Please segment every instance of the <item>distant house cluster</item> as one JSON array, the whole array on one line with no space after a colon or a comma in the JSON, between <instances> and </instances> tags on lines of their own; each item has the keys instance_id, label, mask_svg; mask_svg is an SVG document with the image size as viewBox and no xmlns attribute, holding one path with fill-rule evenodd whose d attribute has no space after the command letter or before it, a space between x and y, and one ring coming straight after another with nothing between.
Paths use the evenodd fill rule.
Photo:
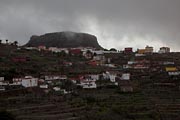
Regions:
<instances>
[{"instance_id":1,"label":"distant house cluster","mask_svg":"<svg viewBox=\"0 0 180 120\"><path fill-rule=\"evenodd\" d=\"M59 54L64 55L75 56L74 59L82 57L84 61L78 62L72 62L70 57L66 60L62 59L65 57L62 57L61 62L57 65L51 66L54 67L61 66L63 69L68 67L69 73L77 73L72 76L68 74L56 74L52 72L48 74L44 74L38 77L33 77L32 75L14 78L9 81L5 80L5 76L0 77L0 90L4 91L12 86L17 86L21 88L30 88L37 87L48 93L50 90L57 91L63 91L63 93L69 93L72 91L60 86L62 86L67 81L71 81L75 85L83 89L95 89L99 87L110 86L114 86L119 87L122 92L133 92L135 88L134 85L133 80L141 80L154 78L161 79L178 79L180 76L180 67L177 59L169 58L170 48L168 47L161 47L158 53L155 53L152 46L147 46L143 49L139 49L134 53L132 47L123 48L125 49L122 51L118 51L113 49L111 50L98 50L94 48L89 47L83 48L85 47L73 48L64 48L50 47L48 48L44 46L37 47L23 47L27 50L37 50L41 53L45 52L57 55L59 60ZM30 58L25 56L13 56L11 60L15 63L24 63L30 60ZM80 66L85 70L87 65L92 70L88 73L87 70L78 71L81 68L77 68L77 71L72 67L75 68L74 63ZM101 69L101 72L92 72L97 69ZM162 85L158 83L157 85Z\"/></svg>"},{"instance_id":2,"label":"distant house cluster","mask_svg":"<svg viewBox=\"0 0 180 120\"><path fill-rule=\"evenodd\" d=\"M43 91L48 92L51 90L58 91L62 91L65 93L72 92L65 89L63 89L58 85L67 80L71 81L74 85L82 87L84 89L95 89L102 85L97 84L97 81L101 80L104 81L109 81L111 85L115 85L116 86L120 85L120 88L123 89L124 92L131 92L133 91L133 87L131 84L127 84L127 83L131 83L130 80L130 73L119 73L116 71L107 71L105 72L101 74L84 74L80 75L75 78L69 78L65 75L46 75L39 77L41 78L36 78L31 76L27 76L18 78L14 78L13 77L12 82L6 81L4 77L0 77L0 85L1 91L5 91L7 89L5 88L10 88L15 86L21 88L32 88L37 87L40 89L45 90ZM123 81L126 81L124 85L123 82ZM129 89L128 91L129 87L131 87L130 90ZM128 88L125 87L129 86L128 87Z\"/></svg>"}]
</instances>

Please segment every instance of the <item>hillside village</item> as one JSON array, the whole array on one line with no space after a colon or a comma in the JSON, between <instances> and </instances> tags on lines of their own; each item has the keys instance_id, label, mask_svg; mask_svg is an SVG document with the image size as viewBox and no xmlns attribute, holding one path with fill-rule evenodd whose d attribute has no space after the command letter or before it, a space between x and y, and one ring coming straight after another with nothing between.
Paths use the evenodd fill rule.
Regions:
<instances>
[{"instance_id":1,"label":"hillside village","mask_svg":"<svg viewBox=\"0 0 180 120\"><path fill-rule=\"evenodd\" d=\"M132 47L125 47L123 51L119 51L113 48L109 50L98 49L89 47L69 48L46 47L44 46L34 47L18 46L17 42L13 44L5 43L0 43L0 96L7 99L0 98L8 105L3 105L3 102L0 103L6 109L16 115L20 119L63 119L67 118L72 119L105 119L107 114L112 114L116 116L106 119L119 119L138 120L142 119L153 120L160 119L165 120L169 118L176 119L180 119L180 99L179 95L180 91L180 53L176 52L171 52L169 47L161 47L158 52L155 53L152 46L147 46L134 52ZM21 104L26 104L25 99L30 99L29 97L21 99L20 98L27 95L36 95L34 103L30 102L26 105L31 107L44 97L47 99L42 101L42 106L35 110L36 112L42 112L42 116L36 116L33 112L33 110L25 107ZM48 104L51 109L59 109L55 106L66 106L64 108L63 117L61 113L49 113L42 110L41 107L48 109ZM76 104L76 107L66 108L67 101L72 105ZM25 110L27 116L23 116L20 112L20 110ZM61 105L59 101L63 101L63 105ZM46 112L47 117L43 117ZM15 104L10 105L11 101ZM125 107L123 104L130 105ZM21 105L20 109L16 108ZM94 116L90 114L94 112ZM43 96L41 98L36 96ZM31 112L27 113L29 109ZM18 100L22 102L17 102Z\"/></svg>"}]
</instances>

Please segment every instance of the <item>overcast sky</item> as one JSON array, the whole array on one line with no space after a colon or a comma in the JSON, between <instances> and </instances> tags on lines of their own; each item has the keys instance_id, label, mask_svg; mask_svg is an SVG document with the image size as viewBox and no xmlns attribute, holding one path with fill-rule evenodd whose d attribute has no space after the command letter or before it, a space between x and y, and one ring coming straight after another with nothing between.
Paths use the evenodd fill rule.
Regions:
<instances>
[{"instance_id":1,"label":"overcast sky","mask_svg":"<svg viewBox=\"0 0 180 120\"><path fill-rule=\"evenodd\" d=\"M138 48L143 48L147 45L154 46L156 50L163 46L167 46L171 47L175 51L180 51L180 0L0 0L0 38L4 40L4 39L8 39L12 41L18 40L21 45L25 44L29 40L32 35L40 35L49 32L71 31L78 32L84 32L96 35L101 46L108 49L114 47L121 51L125 47L134 47L134 51Z\"/></svg>"}]
</instances>

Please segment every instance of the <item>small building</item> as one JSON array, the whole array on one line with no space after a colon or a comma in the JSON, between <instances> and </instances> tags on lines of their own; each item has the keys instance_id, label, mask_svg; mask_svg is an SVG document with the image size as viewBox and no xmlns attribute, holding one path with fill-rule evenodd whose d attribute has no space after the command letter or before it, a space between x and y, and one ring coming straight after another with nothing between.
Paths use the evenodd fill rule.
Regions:
<instances>
[{"instance_id":1,"label":"small building","mask_svg":"<svg viewBox=\"0 0 180 120\"><path fill-rule=\"evenodd\" d=\"M56 47L49 47L49 49L48 50L55 53L61 52L61 50Z\"/></svg>"},{"instance_id":2,"label":"small building","mask_svg":"<svg viewBox=\"0 0 180 120\"><path fill-rule=\"evenodd\" d=\"M97 62L97 65L101 65L105 63L106 61L106 59L104 55L94 55L93 58L93 60Z\"/></svg>"},{"instance_id":3,"label":"small building","mask_svg":"<svg viewBox=\"0 0 180 120\"><path fill-rule=\"evenodd\" d=\"M170 48L168 47L161 47L159 51L159 53L170 53Z\"/></svg>"},{"instance_id":4,"label":"small building","mask_svg":"<svg viewBox=\"0 0 180 120\"><path fill-rule=\"evenodd\" d=\"M83 55L86 59L90 59L94 56L93 55L92 51L88 50L84 51L83 50Z\"/></svg>"},{"instance_id":5,"label":"small building","mask_svg":"<svg viewBox=\"0 0 180 120\"><path fill-rule=\"evenodd\" d=\"M92 51L94 55L104 55L104 51L102 50L94 50L96 51Z\"/></svg>"},{"instance_id":6,"label":"small building","mask_svg":"<svg viewBox=\"0 0 180 120\"><path fill-rule=\"evenodd\" d=\"M4 77L0 77L0 86L3 85L4 85Z\"/></svg>"},{"instance_id":7,"label":"small building","mask_svg":"<svg viewBox=\"0 0 180 120\"><path fill-rule=\"evenodd\" d=\"M111 82L115 82L116 74L110 74L109 77Z\"/></svg>"},{"instance_id":8,"label":"small building","mask_svg":"<svg viewBox=\"0 0 180 120\"><path fill-rule=\"evenodd\" d=\"M35 78L31 76L24 76L26 77L22 78L22 86L27 87L25 88L30 87L37 87L38 85L38 78Z\"/></svg>"},{"instance_id":9,"label":"small building","mask_svg":"<svg viewBox=\"0 0 180 120\"><path fill-rule=\"evenodd\" d=\"M133 52L133 48L131 47L127 47L129 48L125 48L124 51L125 54L128 54Z\"/></svg>"},{"instance_id":10,"label":"small building","mask_svg":"<svg viewBox=\"0 0 180 120\"><path fill-rule=\"evenodd\" d=\"M98 74L90 74L89 76L91 79L96 81L100 79L98 78L100 78Z\"/></svg>"},{"instance_id":11,"label":"small building","mask_svg":"<svg viewBox=\"0 0 180 120\"><path fill-rule=\"evenodd\" d=\"M136 64L138 62L134 61L128 61L128 65Z\"/></svg>"},{"instance_id":12,"label":"small building","mask_svg":"<svg viewBox=\"0 0 180 120\"><path fill-rule=\"evenodd\" d=\"M56 91L60 91L61 90L60 87L53 87L53 90Z\"/></svg>"},{"instance_id":13,"label":"small building","mask_svg":"<svg viewBox=\"0 0 180 120\"><path fill-rule=\"evenodd\" d=\"M113 68L115 68L117 67L113 64L103 64L102 66Z\"/></svg>"},{"instance_id":14,"label":"small building","mask_svg":"<svg viewBox=\"0 0 180 120\"><path fill-rule=\"evenodd\" d=\"M93 60L100 61L105 61L105 56L103 55L95 55L93 58Z\"/></svg>"},{"instance_id":15,"label":"small building","mask_svg":"<svg viewBox=\"0 0 180 120\"><path fill-rule=\"evenodd\" d=\"M75 48L77 49L70 49L69 52L73 55L81 55L82 53L81 49Z\"/></svg>"},{"instance_id":16,"label":"small building","mask_svg":"<svg viewBox=\"0 0 180 120\"><path fill-rule=\"evenodd\" d=\"M44 75L45 81L51 81L62 80L66 80L67 78L67 76L65 75L46 75L45 77Z\"/></svg>"},{"instance_id":17,"label":"small building","mask_svg":"<svg viewBox=\"0 0 180 120\"><path fill-rule=\"evenodd\" d=\"M177 71L177 68L175 67L167 67L165 68L166 72L173 72Z\"/></svg>"},{"instance_id":18,"label":"small building","mask_svg":"<svg viewBox=\"0 0 180 120\"><path fill-rule=\"evenodd\" d=\"M138 49L137 52L139 54L145 54L146 52L145 51L147 50L143 49Z\"/></svg>"},{"instance_id":19,"label":"small building","mask_svg":"<svg viewBox=\"0 0 180 120\"><path fill-rule=\"evenodd\" d=\"M3 82L4 81L4 77L0 77L0 82Z\"/></svg>"},{"instance_id":20,"label":"small building","mask_svg":"<svg viewBox=\"0 0 180 120\"><path fill-rule=\"evenodd\" d=\"M43 84L39 85L39 88L44 89L48 89L48 84Z\"/></svg>"},{"instance_id":21,"label":"small building","mask_svg":"<svg viewBox=\"0 0 180 120\"><path fill-rule=\"evenodd\" d=\"M22 78L13 78L13 83L10 85L22 85Z\"/></svg>"},{"instance_id":22,"label":"small building","mask_svg":"<svg viewBox=\"0 0 180 120\"><path fill-rule=\"evenodd\" d=\"M180 72L178 71L174 71L176 72L168 72L168 75L171 76L179 76L180 74Z\"/></svg>"},{"instance_id":23,"label":"small building","mask_svg":"<svg viewBox=\"0 0 180 120\"><path fill-rule=\"evenodd\" d=\"M167 61L163 62L163 65L174 65L176 63L172 62Z\"/></svg>"},{"instance_id":24,"label":"small building","mask_svg":"<svg viewBox=\"0 0 180 120\"><path fill-rule=\"evenodd\" d=\"M145 53L153 53L153 47L147 45L145 48Z\"/></svg>"},{"instance_id":25,"label":"small building","mask_svg":"<svg viewBox=\"0 0 180 120\"><path fill-rule=\"evenodd\" d=\"M106 73L103 73L103 78L106 80L110 80L111 82L115 82L117 75L117 73L112 71L109 72L108 70Z\"/></svg>"},{"instance_id":26,"label":"small building","mask_svg":"<svg viewBox=\"0 0 180 120\"><path fill-rule=\"evenodd\" d=\"M41 51L42 50L46 50L46 46L40 45L42 46L38 46L38 50Z\"/></svg>"},{"instance_id":27,"label":"small building","mask_svg":"<svg viewBox=\"0 0 180 120\"><path fill-rule=\"evenodd\" d=\"M95 82L86 82L88 83L82 82L81 84L84 89L91 89L95 88L93 89L97 88L97 86Z\"/></svg>"},{"instance_id":28,"label":"small building","mask_svg":"<svg viewBox=\"0 0 180 120\"><path fill-rule=\"evenodd\" d=\"M38 50L38 48L34 47L23 47L27 50Z\"/></svg>"},{"instance_id":29,"label":"small building","mask_svg":"<svg viewBox=\"0 0 180 120\"><path fill-rule=\"evenodd\" d=\"M13 78L13 83L7 83L11 86L17 86L22 85L22 86L27 88L28 87L37 87L38 85L38 78L35 78L31 76L26 76L23 78Z\"/></svg>"},{"instance_id":30,"label":"small building","mask_svg":"<svg viewBox=\"0 0 180 120\"><path fill-rule=\"evenodd\" d=\"M146 54L153 53L153 47L147 45L145 48L146 49L138 49L137 52L139 54Z\"/></svg>"},{"instance_id":31,"label":"small building","mask_svg":"<svg viewBox=\"0 0 180 120\"><path fill-rule=\"evenodd\" d=\"M86 78L82 80L81 79L80 84L78 84L76 85L83 87L81 88L88 89L97 88L96 81L97 80L88 79L90 78Z\"/></svg>"},{"instance_id":32,"label":"small building","mask_svg":"<svg viewBox=\"0 0 180 120\"><path fill-rule=\"evenodd\" d=\"M79 76L79 82L76 81L76 83L79 87L80 86L85 89L96 88L97 88L96 81L99 80L99 75L91 74L89 75L87 75Z\"/></svg>"},{"instance_id":33,"label":"small building","mask_svg":"<svg viewBox=\"0 0 180 120\"><path fill-rule=\"evenodd\" d=\"M121 79L124 80L130 80L130 73L123 73Z\"/></svg>"}]
</instances>

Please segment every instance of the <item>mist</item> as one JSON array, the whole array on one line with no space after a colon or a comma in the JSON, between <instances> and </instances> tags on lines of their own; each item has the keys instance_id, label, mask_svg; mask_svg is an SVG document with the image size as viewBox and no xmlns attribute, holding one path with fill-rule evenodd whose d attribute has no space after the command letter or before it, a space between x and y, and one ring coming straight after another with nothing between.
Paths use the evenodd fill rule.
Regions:
<instances>
[{"instance_id":1,"label":"mist","mask_svg":"<svg viewBox=\"0 0 180 120\"><path fill-rule=\"evenodd\" d=\"M147 45L155 47L155 51L159 49L159 47L166 46L170 47L174 51L180 51L179 44L180 46L180 13L179 15L180 7L180 0L110 0L65 0L22 0L0 0L0 37L2 40L9 39L9 41L13 41L17 40L20 45L26 44L32 35L39 35L52 32L70 31L77 32L83 32L95 35L97 38L101 46L108 49L115 48L121 50L125 47L133 47L135 51L138 48L143 48Z\"/></svg>"}]
</instances>

